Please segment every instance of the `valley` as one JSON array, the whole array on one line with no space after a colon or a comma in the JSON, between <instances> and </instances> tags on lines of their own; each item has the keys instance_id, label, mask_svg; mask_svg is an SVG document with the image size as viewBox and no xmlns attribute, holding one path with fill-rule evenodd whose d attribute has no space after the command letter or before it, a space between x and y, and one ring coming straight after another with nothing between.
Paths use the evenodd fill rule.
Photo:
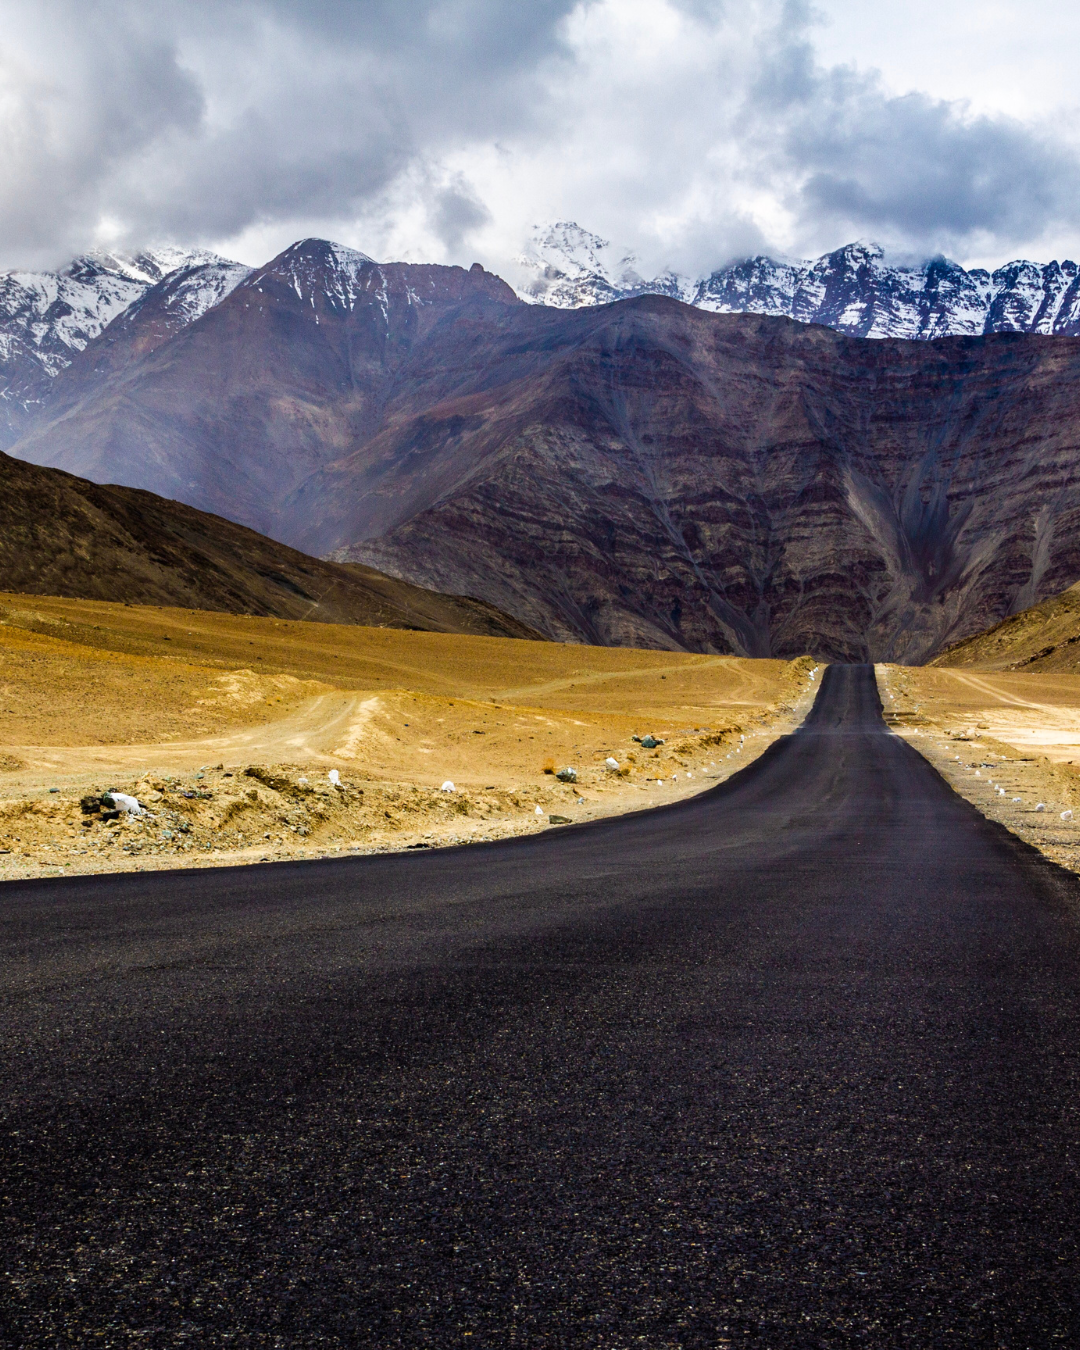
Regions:
<instances>
[{"instance_id":1,"label":"valley","mask_svg":"<svg viewBox=\"0 0 1080 1350\"><path fill-rule=\"evenodd\" d=\"M809 651L820 659L917 662L1070 584L1080 575L1080 477L1076 473L1080 339L1018 332L911 342L859 338L780 317L708 312L659 295L570 310L524 304L505 282L482 269L383 264L321 240L303 240L248 276L196 320L163 339L153 322L144 348L133 335L143 316L129 313L118 366L104 359L115 325L85 347L57 379L54 399L12 449L22 461L141 488L240 523L311 554L375 567L416 586L478 598L548 639L784 659Z\"/></svg>"},{"instance_id":2,"label":"valley","mask_svg":"<svg viewBox=\"0 0 1080 1350\"><path fill-rule=\"evenodd\" d=\"M1080 746L1074 681L1080 668L1080 475L1076 475L1080 341L1060 325L915 341L893 341L881 327L795 322L806 307L684 299L681 289L533 304L485 269L383 263L325 240L304 239L256 270L209 255L100 263L81 272L88 315L99 291L105 325L72 331L45 398L0 469L0 580L9 704L1 717L12 811L37 791L57 800L27 817L71 831L70 794L112 783L159 800L200 773L226 805L166 842L131 821L85 837L128 840L124 853L173 865L199 842L202 860L284 856L297 849L418 847L540 827L640 805L641 793L690 793L795 724L817 663L876 661L893 721L946 764L956 722L1027 761L1035 793L1071 799L1070 758ZM798 282L851 313L853 284L916 285L844 250ZM290 802L304 781L332 811L306 822L263 781L236 794L248 769L278 780ZM634 750L644 726L682 749ZM579 786L558 782L552 770L581 758ZM11 851L8 866L58 865ZM606 265L596 240L586 250L590 266ZM577 235L555 241L571 264ZM1071 306L1064 272L1055 314Z\"/></svg>"}]
</instances>

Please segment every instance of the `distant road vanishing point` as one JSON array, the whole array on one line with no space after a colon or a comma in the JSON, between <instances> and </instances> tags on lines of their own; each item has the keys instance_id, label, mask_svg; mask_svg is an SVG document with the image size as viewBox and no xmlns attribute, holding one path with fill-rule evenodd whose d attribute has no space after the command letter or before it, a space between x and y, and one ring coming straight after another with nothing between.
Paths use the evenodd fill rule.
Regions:
<instances>
[{"instance_id":1,"label":"distant road vanishing point","mask_svg":"<svg viewBox=\"0 0 1080 1350\"><path fill-rule=\"evenodd\" d=\"M7 884L0 892L4 1049L0 1343L6 1346L563 1347L1031 1347L1080 1345L1080 884L957 797L927 763L883 725L871 667L832 667L806 724L728 782L681 804L505 842L450 850L237 869Z\"/></svg>"}]
</instances>

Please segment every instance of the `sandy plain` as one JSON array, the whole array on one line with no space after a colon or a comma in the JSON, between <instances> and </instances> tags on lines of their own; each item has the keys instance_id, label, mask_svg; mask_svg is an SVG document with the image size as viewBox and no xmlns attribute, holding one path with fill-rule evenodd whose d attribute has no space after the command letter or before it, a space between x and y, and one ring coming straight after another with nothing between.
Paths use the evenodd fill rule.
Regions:
<instances>
[{"instance_id":1,"label":"sandy plain","mask_svg":"<svg viewBox=\"0 0 1080 1350\"><path fill-rule=\"evenodd\" d=\"M913 668L882 664L876 670L887 721L944 775L954 789L983 811L1061 865L1080 872L1080 675L1037 672L1027 673L934 667Z\"/></svg>"},{"instance_id":2,"label":"sandy plain","mask_svg":"<svg viewBox=\"0 0 1080 1350\"><path fill-rule=\"evenodd\" d=\"M801 720L817 688L814 660L765 661L298 622L178 609L0 594L0 878L246 862L462 843L531 831L653 805L701 790L741 767ZM105 821L79 804L112 788L138 797L151 815ZM648 751L632 738L651 733L666 743ZM563 784L551 771L574 766L579 780Z\"/></svg>"}]
</instances>

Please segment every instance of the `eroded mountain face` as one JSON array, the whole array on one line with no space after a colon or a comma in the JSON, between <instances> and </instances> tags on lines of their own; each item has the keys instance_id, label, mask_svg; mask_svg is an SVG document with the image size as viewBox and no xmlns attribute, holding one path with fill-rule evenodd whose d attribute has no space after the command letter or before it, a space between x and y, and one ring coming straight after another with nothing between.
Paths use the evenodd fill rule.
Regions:
<instances>
[{"instance_id":1,"label":"eroded mountain face","mask_svg":"<svg viewBox=\"0 0 1080 1350\"><path fill-rule=\"evenodd\" d=\"M355 538L340 554L429 585L483 596L555 638L784 657L806 650L827 659L918 661L1080 577L1080 486L1076 381L1080 371L1080 341L1015 335L924 344L863 341L784 320L707 314L652 297L566 317L559 350L549 321L523 342L531 311L511 315L504 350L520 363L531 348L552 352L543 375L452 401L392 428L303 487L308 502L325 501L322 544ZM438 438L442 462L459 464L457 485L421 505L408 466L420 422L429 445Z\"/></svg>"},{"instance_id":2,"label":"eroded mountain face","mask_svg":"<svg viewBox=\"0 0 1080 1350\"><path fill-rule=\"evenodd\" d=\"M304 550L365 562L440 591L476 595L550 636L565 640L763 655L917 661L1080 577L1080 474L1077 470L1080 340L1017 334L926 342L865 341L782 318L712 313L655 296L573 311L523 304L506 284L484 270L377 264L359 254L309 239L254 273L205 314L100 379L98 342L71 364L62 415L43 421L16 447L20 456L98 479L142 487L244 523Z\"/></svg>"}]
</instances>

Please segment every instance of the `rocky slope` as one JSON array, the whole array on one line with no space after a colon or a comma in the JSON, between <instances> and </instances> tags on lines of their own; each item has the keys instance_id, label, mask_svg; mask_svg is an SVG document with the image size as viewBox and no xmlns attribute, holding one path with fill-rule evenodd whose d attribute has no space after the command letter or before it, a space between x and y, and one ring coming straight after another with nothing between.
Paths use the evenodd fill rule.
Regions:
<instances>
[{"instance_id":1,"label":"rocky slope","mask_svg":"<svg viewBox=\"0 0 1080 1350\"><path fill-rule=\"evenodd\" d=\"M309 239L255 272L200 318L129 361L104 383L95 375L100 338L70 367L64 410L37 425L16 447L24 458L176 497L316 553L362 562L439 591L477 595L549 636L572 641L765 655L917 661L1080 578L1080 339L1014 333L923 342L869 341L783 318L716 313L656 295L575 310L523 304L506 284L482 270L381 264L324 242Z\"/></svg>"},{"instance_id":2,"label":"rocky slope","mask_svg":"<svg viewBox=\"0 0 1080 1350\"><path fill-rule=\"evenodd\" d=\"M1080 668L1080 582L1063 592L1011 616L990 628L946 649L928 664L935 666L974 668L989 671L1025 671L1031 673L1076 673Z\"/></svg>"},{"instance_id":3,"label":"rocky slope","mask_svg":"<svg viewBox=\"0 0 1080 1350\"><path fill-rule=\"evenodd\" d=\"M481 601L432 593L362 566L341 566L306 556L233 523L136 490L96 485L61 472L29 465L0 453L0 591L176 606L317 621L536 639L538 634Z\"/></svg>"},{"instance_id":4,"label":"rocky slope","mask_svg":"<svg viewBox=\"0 0 1080 1350\"><path fill-rule=\"evenodd\" d=\"M249 270L209 252L164 248L133 255L96 254L80 257L57 273L12 271L0 275L0 446L10 445L48 396L56 376L104 329L163 283L173 282L167 307L175 323L181 316L189 322L215 303Z\"/></svg>"},{"instance_id":5,"label":"rocky slope","mask_svg":"<svg viewBox=\"0 0 1080 1350\"><path fill-rule=\"evenodd\" d=\"M640 275L636 257L568 221L537 231L520 262L530 276L522 288L523 298L562 308L575 308L648 294L664 294L716 313L759 313L826 325L856 337L921 339L1011 331L1080 335L1080 276L1074 262L1039 264L1021 260L1008 263L991 273L982 269L969 270L940 256L917 265L889 264L878 246L858 241L812 261L756 257L734 261L700 278L666 272L649 281Z\"/></svg>"}]
</instances>

